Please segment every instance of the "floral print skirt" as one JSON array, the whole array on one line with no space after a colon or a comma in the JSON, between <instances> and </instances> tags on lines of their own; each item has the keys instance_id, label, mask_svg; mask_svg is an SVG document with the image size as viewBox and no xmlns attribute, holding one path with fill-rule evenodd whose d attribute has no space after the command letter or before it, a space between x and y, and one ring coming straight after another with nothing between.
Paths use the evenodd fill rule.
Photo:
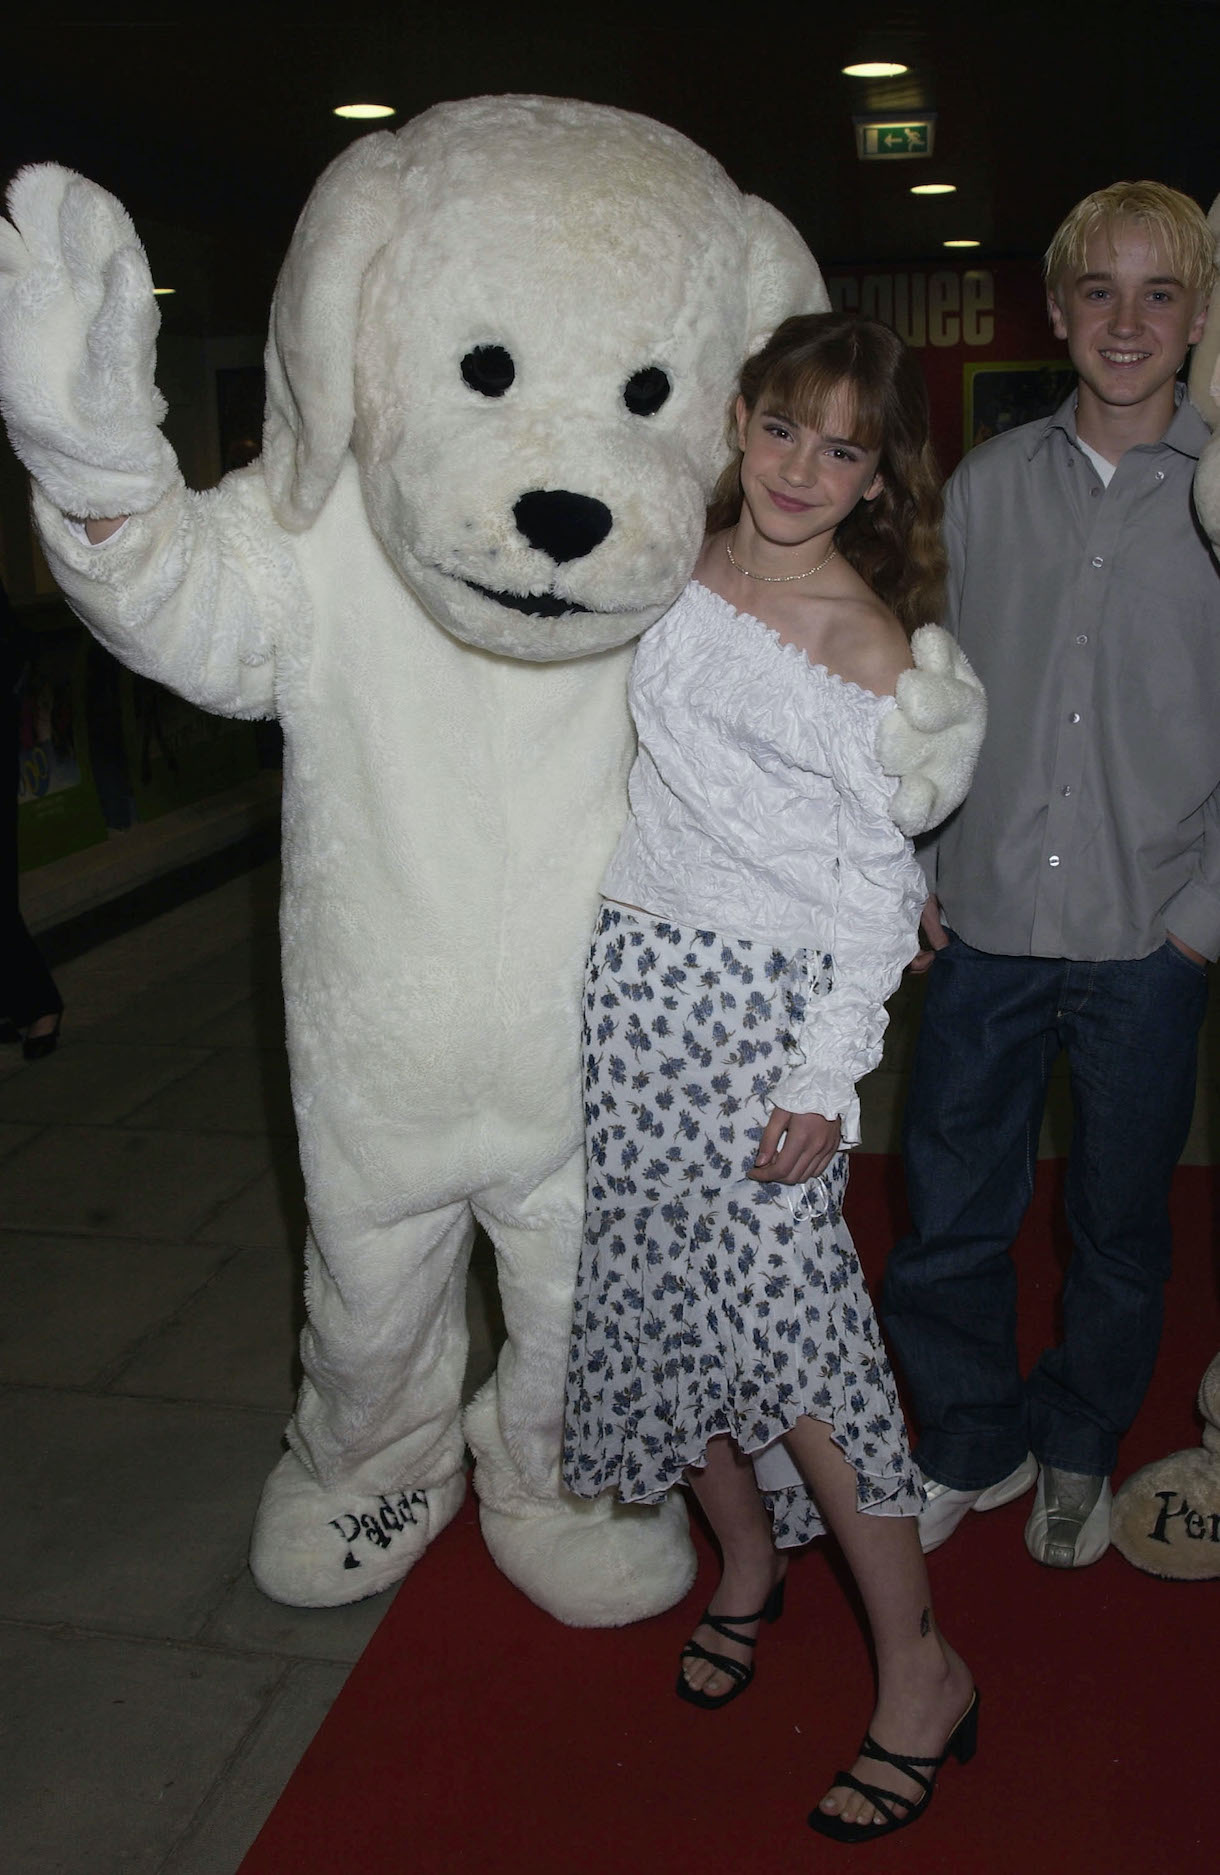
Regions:
<instances>
[{"instance_id":1,"label":"floral print skirt","mask_svg":"<svg viewBox=\"0 0 1220 1875\"><path fill-rule=\"evenodd\" d=\"M730 1433L746 1453L760 1454L804 1415L824 1422L856 1471L859 1508L881 1514L916 1514L924 1501L874 1312L842 1211L847 1153L804 1187L747 1179L768 1112L767 1094L782 1076L810 997L830 991L831 958L688 930L605 903L595 932L585 985L584 1048L588 1167L585 1223L568 1372L563 1474L568 1489L589 1498L613 1487L625 1501L658 1502L690 1466L703 1464L711 1438ZM781 1547L804 1543L824 1530L816 1505L789 1460L772 1450L762 1465L775 1540Z\"/></svg>"}]
</instances>

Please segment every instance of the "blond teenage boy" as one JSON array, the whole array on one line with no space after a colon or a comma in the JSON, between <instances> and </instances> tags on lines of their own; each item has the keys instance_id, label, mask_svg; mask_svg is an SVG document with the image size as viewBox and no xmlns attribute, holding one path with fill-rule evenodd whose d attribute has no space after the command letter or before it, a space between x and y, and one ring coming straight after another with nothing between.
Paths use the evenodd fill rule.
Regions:
<instances>
[{"instance_id":1,"label":"blond teenage boy","mask_svg":"<svg viewBox=\"0 0 1220 1875\"><path fill-rule=\"evenodd\" d=\"M934 958L906 1113L904 1151L913 1227L889 1258L881 1312L922 1426L918 1455L930 1496L920 1524L925 1549L945 1541L968 1511L1008 1503L1038 1481L1025 1543L1038 1561L1067 1568L1095 1561L1109 1544L1110 1471L1155 1366L1170 1251L1167 1187L1190 1125L1208 960L1220 952L1220 573L1191 507L1191 475L1209 432L1177 380L1189 346L1199 338L1216 271L1214 241L1198 205L1172 188L1119 182L1076 205L1046 254L1048 314L1078 373L1078 387L1053 416L995 438L967 455L945 491L950 626L991 696L991 723L971 794L931 849L925 928ZM1048 1075L1059 1051L1067 1051L1074 1113L1065 1202L1074 1246L1063 1289L1061 1338L1023 1378L1016 1352L1016 1275L1009 1249L1029 1201Z\"/></svg>"}]
</instances>

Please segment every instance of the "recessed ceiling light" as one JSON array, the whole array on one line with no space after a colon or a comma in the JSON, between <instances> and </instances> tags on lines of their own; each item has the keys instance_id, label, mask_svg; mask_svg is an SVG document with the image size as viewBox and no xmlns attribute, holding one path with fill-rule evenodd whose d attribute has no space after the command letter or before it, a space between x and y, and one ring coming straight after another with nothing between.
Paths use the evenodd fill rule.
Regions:
<instances>
[{"instance_id":1,"label":"recessed ceiling light","mask_svg":"<svg viewBox=\"0 0 1220 1875\"><path fill-rule=\"evenodd\" d=\"M891 61L865 61L847 65L842 68L843 74L858 78L883 78L894 77L905 74L909 69L905 64Z\"/></svg>"},{"instance_id":2,"label":"recessed ceiling light","mask_svg":"<svg viewBox=\"0 0 1220 1875\"><path fill-rule=\"evenodd\" d=\"M395 108L384 104L364 103L354 103L335 107L334 114L348 119L377 119L395 115Z\"/></svg>"},{"instance_id":3,"label":"recessed ceiling light","mask_svg":"<svg viewBox=\"0 0 1220 1875\"><path fill-rule=\"evenodd\" d=\"M956 186L950 183L940 182L938 183L925 183L912 185L910 192L917 195L940 195L956 192Z\"/></svg>"},{"instance_id":4,"label":"recessed ceiling light","mask_svg":"<svg viewBox=\"0 0 1220 1875\"><path fill-rule=\"evenodd\" d=\"M980 242L976 239L964 238L945 240L943 244L946 248L976 248L980 246Z\"/></svg>"}]
</instances>

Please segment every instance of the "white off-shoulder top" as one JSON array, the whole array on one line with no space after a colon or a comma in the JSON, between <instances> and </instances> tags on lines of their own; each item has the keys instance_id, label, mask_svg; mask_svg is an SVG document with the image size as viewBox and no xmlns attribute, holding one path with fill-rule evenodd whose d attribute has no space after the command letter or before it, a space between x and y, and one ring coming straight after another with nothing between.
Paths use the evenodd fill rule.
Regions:
<instances>
[{"instance_id":1,"label":"white off-shoulder top","mask_svg":"<svg viewBox=\"0 0 1220 1875\"><path fill-rule=\"evenodd\" d=\"M629 780L630 818L603 881L603 895L684 926L832 957L831 993L810 998L796 1061L770 1095L778 1108L841 1118L844 1145L859 1144L858 1080L878 1063L887 1019L884 1006L913 955L927 886L910 844L889 819L888 804L898 783L882 772L874 750L878 724L895 703L817 666L766 626L694 580L639 643L630 679L630 700L640 746Z\"/></svg>"}]
</instances>

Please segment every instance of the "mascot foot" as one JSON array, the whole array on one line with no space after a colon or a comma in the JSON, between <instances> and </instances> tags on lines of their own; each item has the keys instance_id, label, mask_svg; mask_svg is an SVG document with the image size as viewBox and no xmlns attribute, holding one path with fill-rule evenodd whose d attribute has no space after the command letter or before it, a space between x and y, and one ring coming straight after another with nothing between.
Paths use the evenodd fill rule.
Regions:
<instances>
[{"instance_id":1,"label":"mascot foot","mask_svg":"<svg viewBox=\"0 0 1220 1875\"><path fill-rule=\"evenodd\" d=\"M497 1412L496 1384L493 1377L467 1409L465 1419L466 1437L476 1457L474 1481L480 1500L481 1527L489 1551L500 1570L536 1604L566 1625L595 1627L619 1626L657 1614L681 1600L693 1583L696 1562L680 1492L674 1491L659 1507L625 1506L608 1495L590 1501L561 1492L546 1494L529 1491L503 1440Z\"/></svg>"},{"instance_id":2,"label":"mascot foot","mask_svg":"<svg viewBox=\"0 0 1220 1875\"><path fill-rule=\"evenodd\" d=\"M283 1456L265 1483L251 1538L250 1568L258 1589L272 1600L299 1607L331 1607L366 1599L401 1581L428 1545L457 1512L465 1493L465 1476L460 1472L440 1485L423 1490L406 1489L362 1495L340 1486L330 1490L320 1485L292 1450Z\"/></svg>"},{"instance_id":3,"label":"mascot foot","mask_svg":"<svg viewBox=\"0 0 1220 1875\"><path fill-rule=\"evenodd\" d=\"M1114 1497L1111 1521L1112 1542L1129 1561L1151 1574L1174 1580L1206 1580L1220 1577L1220 1358L1218 1354L1205 1373L1197 1399L1204 1424L1201 1446L1175 1452L1142 1468L1126 1480Z\"/></svg>"},{"instance_id":4,"label":"mascot foot","mask_svg":"<svg viewBox=\"0 0 1220 1875\"><path fill-rule=\"evenodd\" d=\"M587 1502L564 1495L556 1500L536 1500L533 1510L501 1511L483 1502L480 1508L481 1527L489 1551L501 1571L536 1604L567 1625L597 1627L622 1625L663 1612L684 1597L693 1583L696 1565L680 1494L674 1491L660 1507L626 1506L608 1497Z\"/></svg>"}]
</instances>

